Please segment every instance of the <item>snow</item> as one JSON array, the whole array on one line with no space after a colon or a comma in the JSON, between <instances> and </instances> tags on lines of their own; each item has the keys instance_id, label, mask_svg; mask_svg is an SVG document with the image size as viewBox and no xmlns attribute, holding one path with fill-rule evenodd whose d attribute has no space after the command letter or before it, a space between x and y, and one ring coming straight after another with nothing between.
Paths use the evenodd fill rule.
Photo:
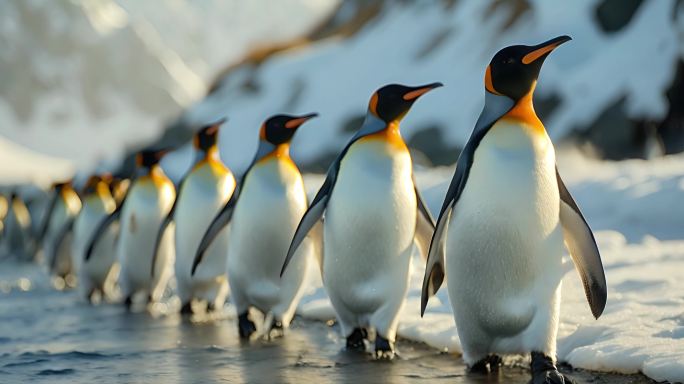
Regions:
<instances>
[{"instance_id":1,"label":"snow","mask_svg":"<svg viewBox=\"0 0 684 384\"><path fill-rule=\"evenodd\" d=\"M340 143L346 141L352 133L339 130L349 119L363 112L373 91L386 83L395 82L410 84L443 81L445 87L423 98L406 118L404 133L408 139L421 128L439 125L447 145L456 146L463 145L482 107L484 70L495 52L509 44L535 44L563 34L572 36L573 40L555 51L545 63L539 81L537 97L559 96L561 104L546 122L551 138L558 139L592 122L608 107L625 97L628 118L662 119L669 106L664 93L674 77L677 61L684 57L684 47L681 43L684 17L674 17L675 1L643 2L626 29L607 34L598 27L594 11L600 0L561 2L529 1L531 9L524 13L509 27L505 26L515 7L495 6L490 1L462 1L449 8L423 2L398 2L384 8L380 15L349 39L329 39L273 57L259 68L242 67L222 80L222 87L187 111L181 118L192 126L225 114L230 117L229 126L222 135L221 149L225 159L239 174L248 164L256 144L252 139L260 124L268 115L281 112L301 113L315 111L320 113L320 118L298 134L295 156L310 162L325 153L338 151ZM243 86L246 80L260 88L257 92L245 92Z\"/></svg>"},{"instance_id":2,"label":"snow","mask_svg":"<svg viewBox=\"0 0 684 384\"><path fill-rule=\"evenodd\" d=\"M680 277L684 268L684 171L684 155L671 156L649 161L608 162L584 159L574 151L561 151L559 155L559 169L589 223L594 229L604 263L609 289L607 306L602 316L596 321L591 314L579 277L568 257L566 265L567 273L563 281L563 296L558 343L558 359L579 368L622 373L641 372L657 381L684 382L684 280ZM420 292L424 268L422 260L416 255L412 265L411 287L400 317L399 337L425 342L441 350L460 353L460 346L445 285L430 302L424 318L420 319ZM417 171L417 180L433 213L437 213L452 173L453 168L437 168ZM328 320L334 317L334 312L326 296L317 270L313 270L308 292L300 304L298 313L308 318ZM323 180L320 175L308 175L305 179L309 192L314 193Z\"/></svg>"}]
</instances>

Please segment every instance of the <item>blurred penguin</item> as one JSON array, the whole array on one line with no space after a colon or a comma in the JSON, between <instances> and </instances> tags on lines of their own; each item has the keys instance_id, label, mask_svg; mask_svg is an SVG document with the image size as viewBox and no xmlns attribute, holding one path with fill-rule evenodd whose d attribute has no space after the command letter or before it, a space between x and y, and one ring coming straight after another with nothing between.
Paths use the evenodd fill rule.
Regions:
<instances>
[{"instance_id":1,"label":"blurred penguin","mask_svg":"<svg viewBox=\"0 0 684 384\"><path fill-rule=\"evenodd\" d=\"M195 136L193 142L196 161L180 183L178 197L172 209L160 230L159 238L171 220L175 221L175 234L176 256L175 270L178 294L182 304L181 313L187 314L192 313L192 300L206 301L208 311L219 310L223 307L228 291L228 286L226 274L227 244L227 231L223 231L209 249L202 267L192 276L191 269L195 254L201 239L212 219L231 197L236 185L235 177L220 159L217 144L220 125L226 120L222 120L202 128Z\"/></svg>"},{"instance_id":2,"label":"blurred penguin","mask_svg":"<svg viewBox=\"0 0 684 384\"><path fill-rule=\"evenodd\" d=\"M29 249L31 246L31 217L27 208L24 202L15 190L10 195L10 199L5 199L7 206L6 214L3 220L3 231L2 252L4 256L11 257L15 257L20 260L30 261L32 255Z\"/></svg>"},{"instance_id":3,"label":"blurred penguin","mask_svg":"<svg viewBox=\"0 0 684 384\"><path fill-rule=\"evenodd\" d=\"M76 283L75 263L72 257L73 222L81 209L81 202L77 193L74 189L71 181L53 184L51 201L48 210L45 215L39 236L39 244L42 244L43 252L48 271L55 279L54 284L59 288L74 287Z\"/></svg>"},{"instance_id":4,"label":"blurred penguin","mask_svg":"<svg viewBox=\"0 0 684 384\"><path fill-rule=\"evenodd\" d=\"M311 246L303 246L286 273L280 278L281 262L299 222L307 208L307 199L301 174L289 155L290 142L299 127L317 114L300 116L277 115L268 119L261 127L257 152L253 161L244 176L239 189L213 220L198 249L193 268L202 268L206 259L205 252L224 227L231 223L228 246L228 279L231 289L231 294L239 315L238 331L241 338L247 338L256 331L256 326L249 318L249 310L252 306L267 315L265 327L269 336L279 336L290 323L302 293L302 286L310 259Z\"/></svg>"},{"instance_id":5,"label":"blurred penguin","mask_svg":"<svg viewBox=\"0 0 684 384\"><path fill-rule=\"evenodd\" d=\"M111 175L100 176L94 175L89 178L83 190L83 207L74 224L73 229L74 234L73 251L78 271L80 288L86 298L92 303L98 297L102 299L111 298L115 282L119 272L119 267L116 257L116 242L118 235L118 222L111 225L106 229L106 233L102 235L92 253L86 259L86 249L87 243L92 237L99 223L114 211L117 206L116 202L110 191L109 181L111 181Z\"/></svg>"},{"instance_id":6,"label":"blurred penguin","mask_svg":"<svg viewBox=\"0 0 684 384\"><path fill-rule=\"evenodd\" d=\"M158 301L162 296L169 281L173 276L173 265L175 257L173 243L173 227L169 227L164 233L157 249L155 249L156 235L163 220L170 211L176 196L175 188L158 163L167 150L145 150L136 155L136 176L121 204L101 222L86 247L84 259L89 259L109 232L109 227L119 221L120 231L117 248L117 258L120 264L120 284L126 307L130 310L136 294L146 294L148 304ZM150 268L155 258L155 269L150 274Z\"/></svg>"}]
</instances>

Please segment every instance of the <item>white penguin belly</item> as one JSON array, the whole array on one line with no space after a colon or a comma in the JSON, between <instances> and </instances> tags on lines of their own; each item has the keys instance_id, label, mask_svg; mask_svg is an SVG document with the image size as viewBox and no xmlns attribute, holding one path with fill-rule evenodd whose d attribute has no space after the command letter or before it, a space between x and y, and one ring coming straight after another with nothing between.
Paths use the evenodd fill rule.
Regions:
<instances>
[{"instance_id":1,"label":"white penguin belly","mask_svg":"<svg viewBox=\"0 0 684 384\"><path fill-rule=\"evenodd\" d=\"M408 283L410 254L415 231L416 215L416 199L413 185L411 159L407 151L398 150L382 140L370 140L354 143L342 161L336 183L325 213L323 281L339 316L362 326L368 326L369 317L378 310L388 305L397 307L388 311L388 316L395 316L404 300ZM391 322L395 320L383 319Z\"/></svg>"},{"instance_id":2,"label":"white penguin belly","mask_svg":"<svg viewBox=\"0 0 684 384\"><path fill-rule=\"evenodd\" d=\"M168 278L172 271L174 257L172 240L174 236L165 236L158 253L154 276L152 274L152 263L154 243L163 218L170 210L175 194L171 186L166 186L161 189L155 188L150 181L136 183L132 188L127 199L120 219L119 258L121 265L121 276L125 294L132 294L140 290L153 291L160 285L165 285Z\"/></svg>"},{"instance_id":3,"label":"white penguin belly","mask_svg":"<svg viewBox=\"0 0 684 384\"><path fill-rule=\"evenodd\" d=\"M182 300L192 299L197 290L204 291L211 288L216 283L225 283L225 276L227 253L227 228L220 233L206 251L205 255L194 276L191 275L191 269L199 244L211 221L230 198L235 188L235 178L229 173L222 175L207 174L209 165L205 165L197 169L186 179L178 201L174 217L176 224L176 261L175 268L179 291Z\"/></svg>"},{"instance_id":4,"label":"white penguin belly","mask_svg":"<svg viewBox=\"0 0 684 384\"><path fill-rule=\"evenodd\" d=\"M116 261L115 245L118 228L118 223L110 226L95 246L93 253L88 261L84 260L86 247L98 226L116 207L112 198L105 201L92 197L85 200L81 211L74 225L74 238L72 252L75 258L81 286L86 294L93 288L103 288L107 280L112 278L112 269Z\"/></svg>"},{"instance_id":5,"label":"white penguin belly","mask_svg":"<svg viewBox=\"0 0 684 384\"><path fill-rule=\"evenodd\" d=\"M303 242L282 278L280 272L284 258L298 224L306 210L307 204L303 182L299 173L290 163L275 158L254 166L246 180L232 220L229 245L228 272L231 291L239 311L244 311L251 305L264 312L274 311L277 320L287 323L293 314L302 286L310 256L311 248L308 239Z\"/></svg>"},{"instance_id":6,"label":"white penguin belly","mask_svg":"<svg viewBox=\"0 0 684 384\"><path fill-rule=\"evenodd\" d=\"M452 214L448 230L446 271L450 298L466 356L488 352L511 353L548 349L551 337L554 344L562 270L563 239L559 221L559 196L555 173L555 156L552 144L546 135L534 132L529 128L500 121L487 133L476 150L466 186Z\"/></svg>"}]
</instances>

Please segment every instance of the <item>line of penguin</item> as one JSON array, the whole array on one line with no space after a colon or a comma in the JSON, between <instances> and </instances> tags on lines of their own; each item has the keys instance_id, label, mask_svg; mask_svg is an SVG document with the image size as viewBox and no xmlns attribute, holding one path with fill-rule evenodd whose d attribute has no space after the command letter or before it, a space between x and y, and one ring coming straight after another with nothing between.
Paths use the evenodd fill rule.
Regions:
<instances>
[{"instance_id":1,"label":"line of penguin","mask_svg":"<svg viewBox=\"0 0 684 384\"><path fill-rule=\"evenodd\" d=\"M415 87L393 84L380 88L371 97L364 123L330 166L324 182L311 203L307 201L302 176L289 155L290 142L298 129L317 114L299 116L279 115L267 119L260 128L258 148L251 164L239 182L219 158L217 139L222 120L204 127L194 136L195 161L176 189L158 163L166 151L143 151L137 155L137 170L129 185L120 180L115 188L107 177L93 176L87 183L81 200L69 183L55 185L48 218L38 234L51 272L64 277L76 270L85 293L106 292L117 278L128 308L136 294L145 295L150 303L158 300L174 275L183 313L193 312L192 301L206 302L208 312L222 308L229 292L237 311L239 337L248 338L258 330L249 313L252 308L266 314L264 328L269 335L281 335L291 321L300 298L308 264L316 260L348 349L363 350L374 332L374 354L379 358L393 358L399 313L408 289L410 260L414 245L426 260L420 311L422 317L430 299L446 281L465 361L473 373L499 369L504 354L530 354L533 383L570 383L556 368L555 361L565 243L582 281L592 314L598 319L606 305L607 287L601 259L593 234L556 169L554 147L533 108L532 97L543 62L554 49L571 39L565 35L534 46L515 45L499 50L485 70L485 106L462 153L435 222L415 184L410 153L400 134L400 122L418 99L443 84L435 83Z\"/></svg>"}]
</instances>

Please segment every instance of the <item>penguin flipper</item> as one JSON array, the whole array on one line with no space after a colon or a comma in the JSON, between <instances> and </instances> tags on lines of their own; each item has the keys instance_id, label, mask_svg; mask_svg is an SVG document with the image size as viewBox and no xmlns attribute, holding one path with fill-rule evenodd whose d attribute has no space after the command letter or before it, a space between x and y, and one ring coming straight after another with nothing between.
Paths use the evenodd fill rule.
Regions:
<instances>
[{"instance_id":1,"label":"penguin flipper","mask_svg":"<svg viewBox=\"0 0 684 384\"><path fill-rule=\"evenodd\" d=\"M421 253L421 255L425 260L427 262L430 244L435 228L435 222L416 184L414 178L414 187L417 204L417 208L415 236L415 242Z\"/></svg>"},{"instance_id":2,"label":"penguin flipper","mask_svg":"<svg viewBox=\"0 0 684 384\"><path fill-rule=\"evenodd\" d=\"M205 252L223 228L230 223L238 198L238 191L234 191L229 200L214 218L202 238L200 242L194 258L191 271L191 275L194 275L198 266L203 259Z\"/></svg>"},{"instance_id":3,"label":"penguin flipper","mask_svg":"<svg viewBox=\"0 0 684 384\"><path fill-rule=\"evenodd\" d=\"M311 205L307 210L301 220L294 235L293 239L288 250L285 260L282 267L280 275L281 277L299 246L304 240L311 230L321 221L327 205L332 189L334 181L329 175L315 197Z\"/></svg>"},{"instance_id":4,"label":"penguin flipper","mask_svg":"<svg viewBox=\"0 0 684 384\"><path fill-rule=\"evenodd\" d=\"M121 207L123 204L109 215L102 220L93 234L89 242L84 256L84 260L88 261L91 257L95 247L101 236L105 234L109 226L119 219L121 212Z\"/></svg>"},{"instance_id":5,"label":"penguin flipper","mask_svg":"<svg viewBox=\"0 0 684 384\"><path fill-rule=\"evenodd\" d=\"M556 175L561 200L560 207L560 222L563 228L564 240L583 283L585 293L593 315L596 318L600 317L605 307L607 299L607 285L604 271L598 247L593 234L582 213L564 184L556 168Z\"/></svg>"},{"instance_id":6,"label":"penguin flipper","mask_svg":"<svg viewBox=\"0 0 684 384\"><path fill-rule=\"evenodd\" d=\"M57 257L59 251L67 236L73 228L75 221L75 217L72 217L61 227L55 238L55 241L51 250L51 254L49 259L47 259L51 261L50 270L53 271L55 270Z\"/></svg>"}]
</instances>

